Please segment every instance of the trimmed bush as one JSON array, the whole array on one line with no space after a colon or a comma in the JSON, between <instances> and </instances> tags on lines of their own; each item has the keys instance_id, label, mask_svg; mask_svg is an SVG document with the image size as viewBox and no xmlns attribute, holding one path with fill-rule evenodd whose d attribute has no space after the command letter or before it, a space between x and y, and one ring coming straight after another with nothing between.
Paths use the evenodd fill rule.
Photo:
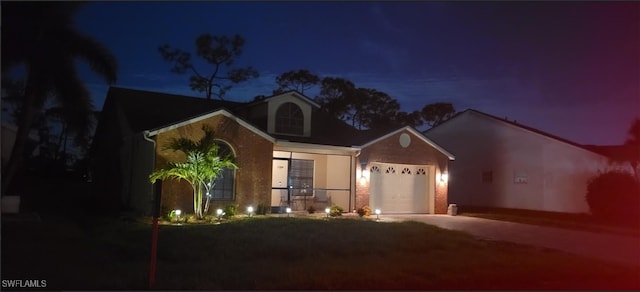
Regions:
<instances>
[{"instance_id":1,"label":"trimmed bush","mask_svg":"<svg viewBox=\"0 0 640 292\"><path fill-rule=\"evenodd\" d=\"M308 213L311 214L315 213L316 210L315 209L313 206L314 205L312 205L308 207L307 210Z\"/></svg>"},{"instance_id":2,"label":"trimmed bush","mask_svg":"<svg viewBox=\"0 0 640 292\"><path fill-rule=\"evenodd\" d=\"M587 189L586 200L590 208L592 214L595 218L607 223L612 223L630 226L636 226L640 225L640 187L637 181L632 174L625 172L616 170L603 173L594 177L589 180Z\"/></svg>"},{"instance_id":3,"label":"trimmed bush","mask_svg":"<svg viewBox=\"0 0 640 292\"><path fill-rule=\"evenodd\" d=\"M370 216L371 215L371 211L370 207L366 206L364 206L357 209L357 212L360 217L366 216Z\"/></svg>"},{"instance_id":4,"label":"trimmed bush","mask_svg":"<svg viewBox=\"0 0 640 292\"><path fill-rule=\"evenodd\" d=\"M225 218L229 218L233 217L238 214L237 213L238 206L233 204L229 204L231 205L227 205L222 208L224 213L223 212L223 217Z\"/></svg>"},{"instance_id":5,"label":"trimmed bush","mask_svg":"<svg viewBox=\"0 0 640 292\"><path fill-rule=\"evenodd\" d=\"M265 215L269 212L270 208L270 206L268 206L262 203L258 204L256 212L257 215Z\"/></svg>"},{"instance_id":6,"label":"trimmed bush","mask_svg":"<svg viewBox=\"0 0 640 292\"><path fill-rule=\"evenodd\" d=\"M341 216L343 211L344 211L343 208L337 205L334 205L330 207L330 216L333 217Z\"/></svg>"}]
</instances>

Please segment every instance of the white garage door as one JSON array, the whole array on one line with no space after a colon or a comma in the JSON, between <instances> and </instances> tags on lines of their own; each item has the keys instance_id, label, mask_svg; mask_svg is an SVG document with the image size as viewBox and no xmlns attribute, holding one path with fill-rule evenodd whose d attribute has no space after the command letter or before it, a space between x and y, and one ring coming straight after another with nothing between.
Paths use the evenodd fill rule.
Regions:
<instances>
[{"instance_id":1,"label":"white garage door","mask_svg":"<svg viewBox=\"0 0 640 292\"><path fill-rule=\"evenodd\" d=\"M429 213L433 198L432 181L434 178L432 174L431 167L426 165L412 165L398 164L372 163L370 170L370 206L372 209L379 208L385 213Z\"/></svg>"}]
</instances>

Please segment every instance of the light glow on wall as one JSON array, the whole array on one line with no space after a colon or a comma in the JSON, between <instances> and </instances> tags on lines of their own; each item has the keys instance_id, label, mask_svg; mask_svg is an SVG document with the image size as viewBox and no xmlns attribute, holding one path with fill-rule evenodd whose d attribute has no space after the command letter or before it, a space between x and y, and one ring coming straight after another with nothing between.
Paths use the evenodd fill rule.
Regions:
<instances>
[{"instance_id":1,"label":"light glow on wall","mask_svg":"<svg viewBox=\"0 0 640 292\"><path fill-rule=\"evenodd\" d=\"M440 174L440 178L439 180L441 184L444 184L448 182L449 177L447 172L444 172Z\"/></svg>"},{"instance_id":2,"label":"light glow on wall","mask_svg":"<svg viewBox=\"0 0 640 292\"><path fill-rule=\"evenodd\" d=\"M359 177L359 181L361 186L366 186L370 178L370 173L367 169L366 171L366 163L364 162L361 163L361 168L357 171L356 176Z\"/></svg>"}]
</instances>

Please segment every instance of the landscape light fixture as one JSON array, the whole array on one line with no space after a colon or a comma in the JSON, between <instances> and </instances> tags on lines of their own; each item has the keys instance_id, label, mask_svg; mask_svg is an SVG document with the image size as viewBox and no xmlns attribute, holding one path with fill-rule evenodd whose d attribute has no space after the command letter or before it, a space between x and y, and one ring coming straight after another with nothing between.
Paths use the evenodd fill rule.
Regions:
<instances>
[{"instance_id":1,"label":"landscape light fixture","mask_svg":"<svg viewBox=\"0 0 640 292\"><path fill-rule=\"evenodd\" d=\"M381 212L381 211L378 207L376 210L375 208L375 213L377 217L376 221L379 221L380 220L379 216Z\"/></svg>"},{"instance_id":2,"label":"landscape light fixture","mask_svg":"<svg viewBox=\"0 0 640 292\"><path fill-rule=\"evenodd\" d=\"M289 217L291 212L292 211L290 207L287 207L286 209L287 217Z\"/></svg>"},{"instance_id":3,"label":"landscape light fixture","mask_svg":"<svg viewBox=\"0 0 640 292\"><path fill-rule=\"evenodd\" d=\"M250 218L253 214L254 210L254 208L252 206L248 206L247 208L247 212L248 212Z\"/></svg>"},{"instance_id":4,"label":"landscape light fixture","mask_svg":"<svg viewBox=\"0 0 640 292\"><path fill-rule=\"evenodd\" d=\"M181 211L180 209L176 209L175 211L174 209L174 213L176 216L176 221L180 222L178 221L180 221Z\"/></svg>"},{"instance_id":5,"label":"landscape light fixture","mask_svg":"<svg viewBox=\"0 0 640 292\"><path fill-rule=\"evenodd\" d=\"M220 222L221 218L224 213L222 209L218 208L216 211L218 222Z\"/></svg>"},{"instance_id":6,"label":"landscape light fixture","mask_svg":"<svg viewBox=\"0 0 640 292\"><path fill-rule=\"evenodd\" d=\"M325 211L327 218L328 218L330 214L330 209L328 206L326 209L325 207Z\"/></svg>"}]
</instances>

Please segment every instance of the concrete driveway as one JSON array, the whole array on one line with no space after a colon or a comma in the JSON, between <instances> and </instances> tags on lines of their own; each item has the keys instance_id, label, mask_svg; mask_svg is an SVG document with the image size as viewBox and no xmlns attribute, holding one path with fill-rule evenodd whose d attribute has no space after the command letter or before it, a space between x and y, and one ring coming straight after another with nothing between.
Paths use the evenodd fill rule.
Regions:
<instances>
[{"instance_id":1,"label":"concrete driveway","mask_svg":"<svg viewBox=\"0 0 640 292\"><path fill-rule=\"evenodd\" d=\"M420 215L416 214L404 215L381 215L380 219L384 222L403 221L417 221L447 229L464 231L483 239L505 241L521 244L543 247L606 260L636 265L640 266L640 238L627 236L562 229L501 221L462 216L436 215Z\"/></svg>"}]
</instances>

